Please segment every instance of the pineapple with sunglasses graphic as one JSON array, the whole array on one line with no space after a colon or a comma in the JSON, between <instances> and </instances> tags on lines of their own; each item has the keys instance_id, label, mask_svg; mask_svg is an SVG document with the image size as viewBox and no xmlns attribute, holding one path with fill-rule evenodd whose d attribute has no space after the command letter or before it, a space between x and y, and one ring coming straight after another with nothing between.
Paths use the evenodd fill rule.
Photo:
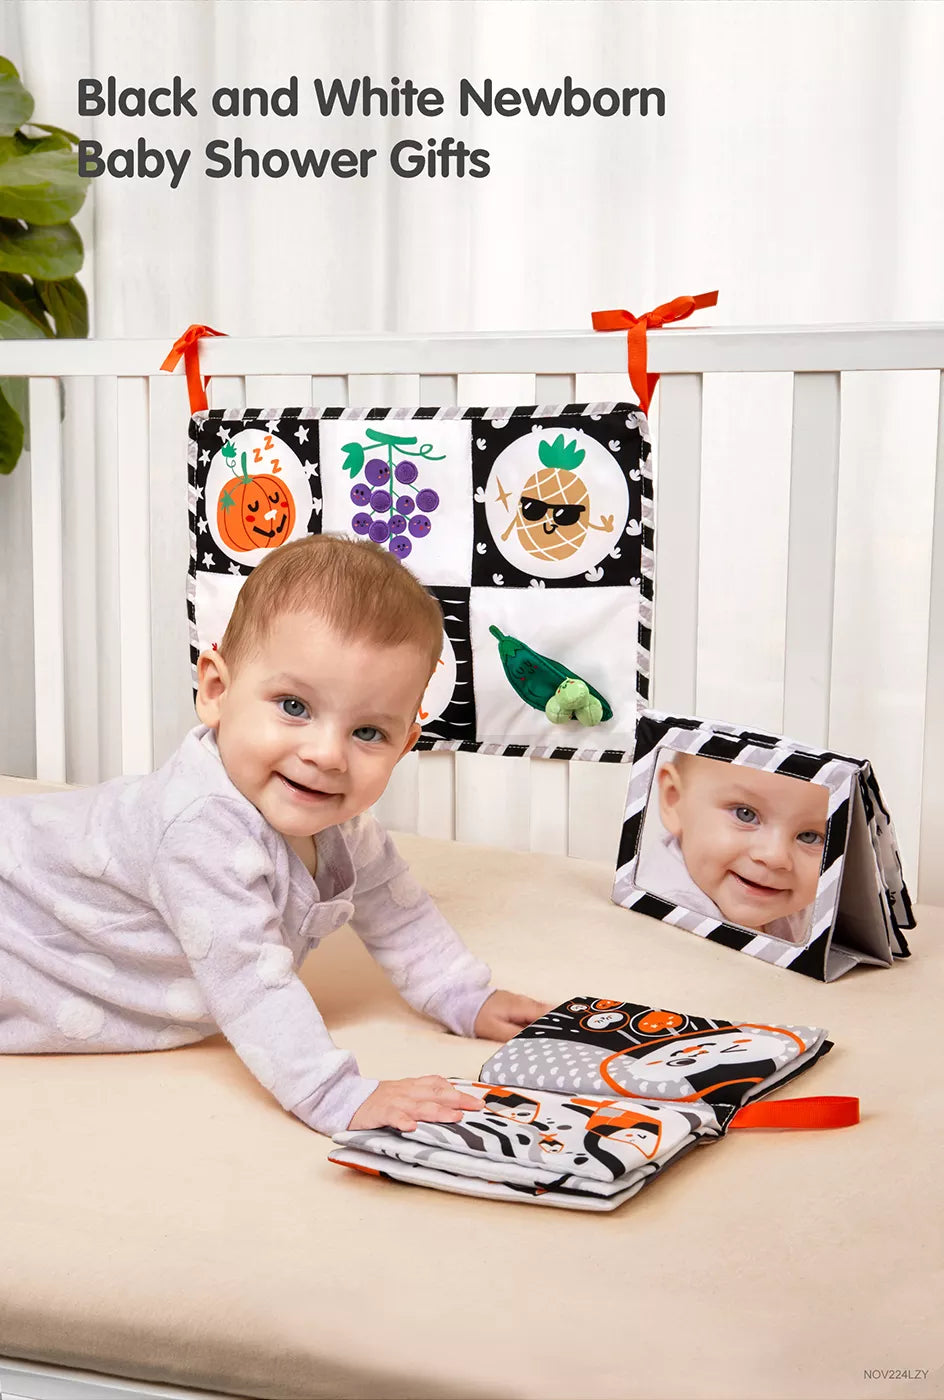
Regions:
<instances>
[{"instance_id":1,"label":"pineapple with sunglasses graphic","mask_svg":"<svg viewBox=\"0 0 944 1400\"><path fill-rule=\"evenodd\" d=\"M590 497L586 484L576 473L586 454L575 439L565 443L563 434L559 434L552 443L542 439L537 448L542 466L524 483L514 517L502 537L504 542L515 528L520 545L536 559L555 561L567 559L579 550L590 529L613 532L614 516L601 516L599 525L590 520ZM500 497L505 504L505 494L498 482Z\"/></svg>"}]
</instances>

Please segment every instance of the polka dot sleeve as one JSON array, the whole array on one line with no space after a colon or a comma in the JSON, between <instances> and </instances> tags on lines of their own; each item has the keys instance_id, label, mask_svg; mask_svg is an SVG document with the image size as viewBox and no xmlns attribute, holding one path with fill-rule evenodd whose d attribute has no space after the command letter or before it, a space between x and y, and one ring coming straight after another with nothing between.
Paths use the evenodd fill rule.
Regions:
<instances>
[{"instance_id":1,"label":"polka dot sleeve","mask_svg":"<svg viewBox=\"0 0 944 1400\"><path fill-rule=\"evenodd\" d=\"M255 1078L284 1106L317 1130L329 1134L346 1128L353 1113L378 1083L360 1076L352 1055L336 1048L310 995L294 971L292 952L282 939L280 912L272 897L273 854L268 842L276 840L260 820L258 829L249 824L244 806L225 797L209 797L194 804L168 828L157 851L148 892L162 918L177 936L193 975L174 984L175 1007L168 1006L168 1019L208 1012Z\"/></svg>"},{"instance_id":2,"label":"polka dot sleeve","mask_svg":"<svg viewBox=\"0 0 944 1400\"><path fill-rule=\"evenodd\" d=\"M405 1000L417 1010L436 1019L457 1034L472 1037L477 1013L492 990L489 966L474 956L412 875L390 837L372 817L370 829L360 832L360 845L354 856L358 867L353 899L355 911L350 924L374 957L382 965ZM361 851L368 857L361 865Z\"/></svg>"}]
</instances>

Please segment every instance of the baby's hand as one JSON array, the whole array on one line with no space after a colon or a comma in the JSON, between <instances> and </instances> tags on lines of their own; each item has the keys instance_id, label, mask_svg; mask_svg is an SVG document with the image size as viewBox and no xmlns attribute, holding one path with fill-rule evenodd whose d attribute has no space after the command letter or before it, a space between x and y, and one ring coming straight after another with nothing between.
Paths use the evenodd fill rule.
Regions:
<instances>
[{"instance_id":1,"label":"baby's hand","mask_svg":"<svg viewBox=\"0 0 944 1400\"><path fill-rule=\"evenodd\" d=\"M552 1005L536 1001L532 998L498 989L488 997L479 1011L474 1024L474 1033L479 1038L504 1042L516 1035L520 1030L552 1009Z\"/></svg>"},{"instance_id":2,"label":"baby's hand","mask_svg":"<svg viewBox=\"0 0 944 1400\"><path fill-rule=\"evenodd\" d=\"M439 1122L460 1122L462 1111L481 1108L481 1100L459 1092L448 1080L438 1075L390 1081L381 1081L378 1086L359 1107L348 1124L348 1131L389 1127L408 1132L415 1130L418 1121Z\"/></svg>"}]
</instances>

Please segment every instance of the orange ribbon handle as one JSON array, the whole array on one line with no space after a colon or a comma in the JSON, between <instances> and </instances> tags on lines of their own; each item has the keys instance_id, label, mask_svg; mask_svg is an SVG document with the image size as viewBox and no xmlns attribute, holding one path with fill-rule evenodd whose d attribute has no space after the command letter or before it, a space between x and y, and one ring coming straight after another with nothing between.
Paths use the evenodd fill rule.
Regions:
<instances>
[{"instance_id":1,"label":"orange ribbon handle","mask_svg":"<svg viewBox=\"0 0 944 1400\"><path fill-rule=\"evenodd\" d=\"M647 330L688 318L695 310L717 305L718 291L693 296L680 296L638 317L624 310L606 310L591 313L593 329L599 331L627 330L628 373L642 410L648 414L651 397L660 376L647 373Z\"/></svg>"},{"instance_id":2,"label":"orange ribbon handle","mask_svg":"<svg viewBox=\"0 0 944 1400\"><path fill-rule=\"evenodd\" d=\"M172 372L183 355L190 402L191 413L208 408L204 382L200 374L198 344L201 338L207 336L221 336L226 334L205 325L191 325L175 343L161 366L162 371Z\"/></svg>"},{"instance_id":3,"label":"orange ribbon handle","mask_svg":"<svg viewBox=\"0 0 944 1400\"><path fill-rule=\"evenodd\" d=\"M740 1108L729 1124L729 1128L765 1128L815 1130L845 1127L860 1122L859 1098L849 1096L817 1096L768 1102L751 1103Z\"/></svg>"}]
</instances>

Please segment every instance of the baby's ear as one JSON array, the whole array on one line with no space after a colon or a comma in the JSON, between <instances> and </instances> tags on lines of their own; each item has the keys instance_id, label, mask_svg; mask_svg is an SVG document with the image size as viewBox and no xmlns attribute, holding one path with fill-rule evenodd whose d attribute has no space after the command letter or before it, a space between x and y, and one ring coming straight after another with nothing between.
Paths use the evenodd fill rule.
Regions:
<instances>
[{"instance_id":1,"label":"baby's ear","mask_svg":"<svg viewBox=\"0 0 944 1400\"><path fill-rule=\"evenodd\" d=\"M659 811L662 824L670 835L677 837L681 834L681 823L678 810L678 805L681 794L681 778L677 767L671 760L662 766L657 777L659 792Z\"/></svg>"},{"instance_id":2,"label":"baby's ear","mask_svg":"<svg viewBox=\"0 0 944 1400\"><path fill-rule=\"evenodd\" d=\"M197 669L198 688L195 703L196 712L201 722L214 729L218 726L220 721L222 700L230 682L230 674L225 661L215 647L202 652L198 658Z\"/></svg>"},{"instance_id":3,"label":"baby's ear","mask_svg":"<svg viewBox=\"0 0 944 1400\"><path fill-rule=\"evenodd\" d=\"M413 749L422 732L421 727L418 723L414 722L410 729L402 751L397 761L403 757Z\"/></svg>"}]
</instances>

